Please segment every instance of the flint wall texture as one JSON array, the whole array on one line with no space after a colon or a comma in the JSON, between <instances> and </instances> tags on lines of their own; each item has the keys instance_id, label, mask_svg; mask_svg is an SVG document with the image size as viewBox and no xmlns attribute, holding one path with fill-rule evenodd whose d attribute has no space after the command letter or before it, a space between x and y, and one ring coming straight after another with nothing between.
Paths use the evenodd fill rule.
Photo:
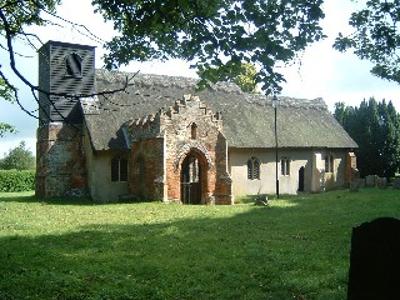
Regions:
<instances>
[{"instance_id":1,"label":"flint wall texture","mask_svg":"<svg viewBox=\"0 0 400 300\"><path fill-rule=\"evenodd\" d=\"M87 195L87 184L85 155L83 150L81 130L79 128L60 123L53 123L39 128L37 132L37 154L36 195L40 197L75 196Z\"/></svg>"}]
</instances>

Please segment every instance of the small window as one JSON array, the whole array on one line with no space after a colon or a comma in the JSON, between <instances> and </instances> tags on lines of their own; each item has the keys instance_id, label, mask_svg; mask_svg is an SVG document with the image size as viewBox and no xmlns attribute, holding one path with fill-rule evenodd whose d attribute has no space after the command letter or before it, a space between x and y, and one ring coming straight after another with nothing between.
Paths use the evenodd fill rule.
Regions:
<instances>
[{"instance_id":1,"label":"small window","mask_svg":"<svg viewBox=\"0 0 400 300\"><path fill-rule=\"evenodd\" d=\"M287 158L285 157L281 159L281 175L284 176L289 176L290 174L290 160Z\"/></svg>"},{"instance_id":2,"label":"small window","mask_svg":"<svg viewBox=\"0 0 400 300\"><path fill-rule=\"evenodd\" d=\"M327 155L325 158L325 172L333 173L334 171L334 160L333 155Z\"/></svg>"},{"instance_id":3,"label":"small window","mask_svg":"<svg viewBox=\"0 0 400 300\"><path fill-rule=\"evenodd\" d=\"M128 164L126 159L120 159L120 168L119 172L120 176L120 181L127 181L128 177Z\"/></svg>"},{"instance_id":4,"label":"small window","mask_svg":"<svg viewBox=\"0 0 400 300\"><path fill-rule=\"evenodd\" d=\"M191 139L196 139L197 137L197 126L194 122L191 126Z\"/></svg>"},{"instance_id":5,"label":"small window","mask_svg":"<svg viewBox=\"0 0 400 300\"><path fill-rule=\"evenodd\" d=\"M68 76L69 76L77 78L81 78L82 76L82 61L81 57L77 54L76 53L72 53L72 54L66 56L65 60L66 74Z\"/></svg>"},{"instance_id":6,"label":"small window","mask_svg":"<svg viewBox=\"0 0 400 300\"><path fill-rule=\"evenodd\" d=\"M113 182L122 181L127 181L128 173L128 164L126 159L118 157L111 159L111 179Z\"/></svg>"},{"instance_id":7,"label":"small window","mask_svg":"<svg viewBox=\"0 0 400 300\"><path fill-rule=\"evenodd\" d=\"M254 157L252 157L248 160L247 164L248 174L248 179L252 180L259 179L260 177L260 163L258 159Z\"/></svg>"}]
</instances>

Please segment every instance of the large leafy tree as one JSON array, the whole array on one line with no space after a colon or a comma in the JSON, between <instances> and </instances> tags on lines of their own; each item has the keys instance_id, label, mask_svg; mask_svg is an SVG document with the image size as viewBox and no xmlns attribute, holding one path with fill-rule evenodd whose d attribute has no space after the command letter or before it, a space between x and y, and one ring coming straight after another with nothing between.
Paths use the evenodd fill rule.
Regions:
<instances>
[{"instance_id":1,"label":"large leafy tree","mask_svg":"<svg viewBox=\"0 0 400 300\"><path fill-rule=\"evenodd\" d=\"M221 80L234 80L244 70L240 67L248 64L257 65L255 80L266 94L279 93L284 79L278 68L293 60L308 45L323 38L323 33L319 23L324 16L322 9L323 0L133 0L92 0L95 10L103 15L106 20L111 20L119 34L105 45L109 51L105 59L106 68L114 68L128 63L132 60L141 61L156 59L180 58L190 62L202 75L202 85ZM357 31L351 36L340 36L335 46L341 50L353 48L360 57L373 61L376 65L373 71L377 76L398 81L399 63L399 36L398 32L399 0L368 0L363 10L354 13L350 21ZM46 25L47 21L43 14L55 16L55 9L61 0L0 0L0 40L2 48L9 51L9 63L17 78L25 82L35 98L39 88L26 79L15 62L14 39L24 39L28 44L40 42L40 38L25 29L30 25ZM7 87L15 96L15 101L28 115L35 116L20 103L15 85L4 73L0 64L0 76ZM77 95L68 95L75 99Z\"/></svg>"},{"instance_id":2,"label":"large leafy tree","mask_svg":"<svg viewBox=\"0 0 400 300\"><path fill-rule=\"evenodd\" d=\"M166 0L162 1L146 0L129 1L103 0L92 0L95 7L106 19L114 21L115 27L121 34L113 38L107 45L110 54L106 56L106 67L113 68L133 60L144 61L154 59L180 58L192 62L193 66L202 74L203 82L232 79L241 73L240 64L245 63L257 64L260 68L255 77L266 94L280 91L280 85L284 79L276 67L290 61L309 44L322 38L323 34L319 22L324 16L321 6L324 0L278 0L274 1L256 0Z\"/></svg>"},{"instance_id":3,"label":"large leafy tree","mask_svg":"<svg viewBox=\"0 0 400 300\"><path fill-rule=\"evenodd\" d=\"M371 61L374 65L371 71L373 74L384 79L391 80L400 83L400 0L368 0L363 8L352 14L349 23L354 29L354 32L349 35L340 34L335 43L335 48L341 51L352 49L358 57Z\"/></svg>"},{"instance_id":4,"label":"large leafy tree","mask_svg":"<svg viewBox=\"0 0 400 300\"><path fill-rule=\"evenodd\" d=\"M358 143L359 147L357 151L358 165L362 176L377 174L381 176L392 176L400 169L400 118L391 101L387 104L384 100L378 104L372 97L369 101L362 101L359 107L346 106L344 103L336 103L334 116L343 126L352 138Z\"/></svg>"},{"instance_id":5,"label":"large leafy tree","mask_svg":"<svg viewBox=\"0 0 400 300\"><path fill-rule=\"evenodd\" d=\"M35 167L35 158L30 150L26 148L26 144L23 140L18 146L11 150L9 152L4 158L0 160L0 169L10 170L11 169L23 170L34 169Z\"/></svg>"}]
</instances>

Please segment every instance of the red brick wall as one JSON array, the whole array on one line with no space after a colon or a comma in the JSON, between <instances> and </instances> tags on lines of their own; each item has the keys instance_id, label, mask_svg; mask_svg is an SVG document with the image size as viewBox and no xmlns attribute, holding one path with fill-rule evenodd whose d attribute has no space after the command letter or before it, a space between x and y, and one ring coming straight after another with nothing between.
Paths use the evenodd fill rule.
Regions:
<instances>
[{"instance_id":1,"label":"red brick wall","mask_svg":"<svg viewBox=\"0 0 400 300\"><path fill-rule=\"evenodd\" d=\"M162 109L156 114L132 121L129 130L134 143L131 148L130 193L144 199L166 198L164 200L176 202L181 202L181 181L182 163L188 155L194 154L198 160L201 168L201 197L202 203L232 204L231 180L227 170L227 146L225 138L222 133L222 123L219 114L215 114L200 102L198 98L185 96L181 101L177 101L175 106L166 111ZM146 165L145 176L139 176L135 161L140 157L144 159ZM164 176L164 164L165 162L165 178Z\"/></svg>"},{"instance_id":2,"label":"red brick wall","mask_svg":"<svg viewBox=\"0 0 400 300\"><path fill-rule=\"evenodd\" d=\"M177 112L164 121L165 127L167 151L166 163L167 175L167 190L168 200L181 202L181 181L182 163L187 156L192 152L198 158L202 171L202 203L231 204L231 187L229 174L227 172L227 165L226 142L225 138L221 133L222 125L220 120L215 118L212 112L201 104L201 102L194 100L189 100L180 105L176 108ZM194 140L192 137L192 124L196 123L196 136Z\"/></svg>"},{"instance_id":3,"label":"red brick wall","mask_svg":"<svg viewBox=\"0 0 400 300\"><path fill-rule=\"evenodd\" d=\"M129 192L143 200L163 200L164 188L163 178L164 174L164 159L163 155L164 149L163 145L164 143L162 138L154 138L138 141L132 144L131 151L131 156L129 162ZM142 160L143 166L143 174L140 174L140 164L139 160Z\"/></svg>"},{"instance_id":4,"label":"red brick wall","mask_svg":"<svg viewBox=\"0 0 400 300\"><path fill-rule=\"evenodd\" d=\"M217 180L214 193L215 195L215 200L217 204L233 204L232 195L232 181L227 171L228 158L227 155L227 145L225 137L221 136L223 135L219 133L218 137L215 150L216 156Z\"/></svg>"},{"instance_id":5,"label":"red brick wall","mask_svg":"<svg viewBox=\"0 0 400 300\"><path fill-rule=\"evenodd\" d=\"M168 199L171 201L178 202L182 201L181 200L181 179L182 165L184 160L187 156L192 154L198 159L201 171L202 195L202 202L209 204L215 201L212 199L216 185L216 168L209 165L205 156L199 149L195 148L191 148L176 164L175 157L172 152L168 157L166 162L167 170Z\"/></svg>"}]
</instances>

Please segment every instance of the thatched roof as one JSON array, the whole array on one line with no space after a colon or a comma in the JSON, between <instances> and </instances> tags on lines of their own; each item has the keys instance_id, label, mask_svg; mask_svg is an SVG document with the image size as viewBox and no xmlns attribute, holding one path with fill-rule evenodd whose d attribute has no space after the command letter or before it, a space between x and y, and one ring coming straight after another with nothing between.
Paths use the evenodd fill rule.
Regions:
<instances>
[{"instance_id":1,"label":"thatched roof","mask_svg":"<svg viewBox=\"0 0 400 300\"><path fill-rule=\"evenodd\" d=\"M196 91L196 80L191 78L154 75L136 75L133 81L135 85L128 88L127 93L122 92L99 98L97 102L84 106L86 123L88 128L94 150L121 149L128 148L124 135L123 124L127 121L157 112L162 107L166 108L187 94L198 95L203 103L207 104L214 112L222 112L223 130L230 147L245 148L271 148L275 147L274 132L274 110L271 105L271 98L260 95L254 95L243 93L235 84L227 83L219 83L207 89L200 91ZM357 144L348 135L329 112L323 100L319 98L311 100L280 97L280 104L278 108L278 138L280 147L323 148L356 148ZM119 88L123 85L128 74L120 72L111 72L103 70L96 70L96 84L97 92Z\"/></svg>"}]
</instances>

